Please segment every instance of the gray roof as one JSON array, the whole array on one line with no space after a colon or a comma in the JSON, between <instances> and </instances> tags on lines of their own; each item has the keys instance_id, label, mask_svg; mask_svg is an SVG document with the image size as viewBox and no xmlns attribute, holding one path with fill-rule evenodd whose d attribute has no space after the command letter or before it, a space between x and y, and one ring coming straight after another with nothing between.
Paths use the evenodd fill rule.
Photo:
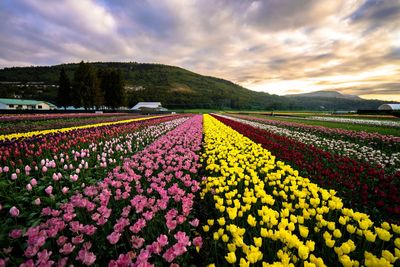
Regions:
<instances>
[{"instance_id":1,"label":"gray roof","mask_svg":"<svg viewBox=\"0 0 400 267\"><path fill-rule=\"evenodd\" d=\"M161 108L162 106L161 107L161 102L138 102L135 106L130 109L135 110L142 108Z\"/></svg>"},{"instance_id":2,"label":"gray roof","mask_svg":"<svg viewBox=\"0 0 400 267\"><path fill-rule=\"evenodd\" d=\"M381 110L400 110L400 104L383 104L379 106L378 109Z\"/></svg>"}]
</instances>

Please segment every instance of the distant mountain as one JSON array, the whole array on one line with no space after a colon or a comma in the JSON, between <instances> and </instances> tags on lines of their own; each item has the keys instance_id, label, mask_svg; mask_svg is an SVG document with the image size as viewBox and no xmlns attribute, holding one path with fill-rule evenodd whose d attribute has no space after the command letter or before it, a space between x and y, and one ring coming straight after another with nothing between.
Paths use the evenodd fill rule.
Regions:
<instances>
[{"instance_id":1,"label":"distant mountain","mask_svg":"<svg viewBox=\"0 0 400 267\"><path fill-rule=\"evenodd\" d=\"M356 100L364 100L358 96L354 95L347 94L343 94L339 92L335 91L316 91L314 92L298 94L289 94L284 96L289 97L311 97L330 98L338 98Z\"/></svg>"},{"instance_id":2,"label":"distant mountain","mask_svg":"<svg viewBox=\"0 0 400 267\"><path fill-rule=\"evenodd\" d=\"M167 108L202 108L225 109L284 110L339 110L376 109L380 104L388 102L376 100L366 100L356 97L351 98L345 97L331 97L335 95L342 95L336 92L322 92L313 96L301 96L297 95L285 96L272 95L267 93L257 92L247 89L230 81L218 78L198 74L179 67L157 64L152 64L131 62L127 63L113 62L96 62L91 64L97 69L109 67L120 69L124 75L127 92L129 106L134 106L137 102L146 101L160 102ZM29 99L47 100L53 102L56 96L58 79L61 67L65 67L67 73L71 80L78 64L73 63L60 65L37 67L16 67L0 69L0 97L19 97Z\"/></svg>"},{"instance_id":3,"label":"distant mountain","mask_svg":"<svg viewBox=\"0 0 400 267\"><path fill-rule=\"evenodd\" d=\"M295 102L298 107L307 106L311 110L341 110L354 111L360 109L366 110L370 110L377 109L381 104L390 102L379 100L369 100L361 98L355 95L343 94L336 91L317 91L315 92L299 94L284 95L289 99Z\"/></svg>"}]
</instances>

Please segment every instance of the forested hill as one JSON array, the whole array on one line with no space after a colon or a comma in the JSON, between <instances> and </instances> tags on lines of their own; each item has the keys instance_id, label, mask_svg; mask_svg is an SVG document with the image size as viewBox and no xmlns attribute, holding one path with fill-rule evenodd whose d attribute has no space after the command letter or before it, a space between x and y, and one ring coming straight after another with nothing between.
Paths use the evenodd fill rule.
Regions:
<instances>
[{"instance_id":1,"label":"forested hill","mask_svg":"<svg viewBox=\"0 0 400 267\"><path fill-rule=\"evenodd\" d=\"M96 69L111 68L120 69L123 74L127 91L127 99L130 107L140 101L160 101L164 106L172 108L221 108L244 109L313 109L318 110L322 109L335 110L341 109L348 110L355 110L359 108L368 109L375 108L384 101L369 101L361 99L322 99L311 99L312 103L295 97L285 97L252 91L226 80L197 74L179 67L158 64L132 63L111 63L97 62L92 64ZM51 85L57 85L61 68L65 68L68 75L72 81L77 64L64 64L55 66L35 67L17 67L0 69L0 97L11 97L20 96L24 98L39 99L54 101L57 93L57 87Z\"/></svg>"}]
</instances>

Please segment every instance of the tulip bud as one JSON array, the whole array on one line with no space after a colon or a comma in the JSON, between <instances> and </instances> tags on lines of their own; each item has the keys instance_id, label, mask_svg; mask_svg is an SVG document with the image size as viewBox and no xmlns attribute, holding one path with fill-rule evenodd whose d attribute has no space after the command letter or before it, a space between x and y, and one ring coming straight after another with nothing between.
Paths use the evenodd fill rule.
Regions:
<instances>
[{"instance_id":1,"label":"tulip bud","mask_svg":"<svg viewBox=\"0 0 400 267\"><path fill-rule=\"evenodd\" d=\"M41 204L41 199L40 198L36 198L34 201L34 204L38 206Z\"/></svg>"},{"instance_id":2,"label":"tulip bud","mask_svg":"<svg viewBox=\"0 0 400 267\"><path fill-rule=\"evenodd\" d=\"M9 211L10 215L13 217L18 217L20 213L20 212L14 205Z\"/></svg>"},{"instance_id":3,"label":"tulip bud","mask_svg":"<svg viewBox=\"0 0 400 267\"><path fill-rule=\"evenodd\" d=\"M32 185L28 183L26 186L26 189L29 191L33 190L32 189Z\"/></svg>"},{"instance_id":4,"label":"tulip bud","mask_svg":"<svg viewBox=\"0 0 400 267\"><path fill-rule=\"evenodd\" d=\"M30 183L32 186L36 186L37 185L37 181L34 177L33 179L31 179Z\"/></svg>"},{"instance_id":5,"label":"tulip bud","mask_svg":"<svg viewBox=\"0 0 400 267\"><path fill-rule=\"evenodd\" d=\"M49 195L51 195L53 190L53 187L52 186L48 186L45 190L45 192Z\"/></svg>"}]
</instances>

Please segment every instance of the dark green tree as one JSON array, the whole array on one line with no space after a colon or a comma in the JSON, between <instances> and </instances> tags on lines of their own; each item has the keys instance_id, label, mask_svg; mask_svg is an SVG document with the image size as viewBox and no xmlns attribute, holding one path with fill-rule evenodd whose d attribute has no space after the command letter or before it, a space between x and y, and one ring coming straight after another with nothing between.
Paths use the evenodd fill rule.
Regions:
<instances>
[{"instance_id":1,"label":"dark green tree","mask_svg":"<svg viewBox=\"0 0 400 267\"><path fill-rule=\"evenodd\" d=\"M85 63L82 61L79 65L75 72L73 86L72 102L75 107L84 107L85 109L89 109L95 107L99 108L103 105L104 101L104 96L100 90L99 81L95 71L93 67L89 63Z\"/></svg>"},{"instance_id":2,"label":"dark green tree","mask_svg":"<svg viewBox=\"0 0 400 267\"><path fill-rule=\"evenodd\" d=\"M66 108L67 106L71 105L71 83L69 78L66 72L64 67L62 67L60 72L58 84L58 90L56 102L58 106Z\"/></svg>"},{"instance_id":3,"label":"dark green tree","mask_svg":"<svg viewBox=\"0 0 400 267\"><path fill-rule=\"evenodd\" d=\"M120 70L112 69L109 68L99 71L100 85L101 90L105 97L104 105L113 109L126 105L126 95L124 85L124 81L122 73Z\"/></svg>"}]
</instances>

